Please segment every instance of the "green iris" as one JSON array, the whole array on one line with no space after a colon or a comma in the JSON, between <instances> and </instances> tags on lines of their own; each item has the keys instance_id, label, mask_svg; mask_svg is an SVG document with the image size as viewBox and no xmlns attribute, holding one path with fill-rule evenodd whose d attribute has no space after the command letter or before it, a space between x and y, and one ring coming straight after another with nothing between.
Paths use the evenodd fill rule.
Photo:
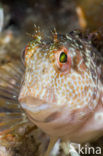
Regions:
<instances>
[{"instance_id":1,"label":"green iris","mask_svg":"<svg viewBox=\"0 0 103 156\"><path fill-rule=\"evenodd\" d=\"M68 62L67 61L67 56L63 51L60 55L59 61L62 63Z\"/></svg>"}]
</instances>

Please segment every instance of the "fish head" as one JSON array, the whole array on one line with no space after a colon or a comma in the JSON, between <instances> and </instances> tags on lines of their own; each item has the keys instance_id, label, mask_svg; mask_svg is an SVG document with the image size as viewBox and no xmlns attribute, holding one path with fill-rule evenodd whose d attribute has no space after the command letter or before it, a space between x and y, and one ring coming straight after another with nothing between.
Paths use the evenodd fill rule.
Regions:
<instances>
[{"instance_id":1,"label":"fish head","mask_svg":"<svg viewBox=\"0 0 103 156\"><path fill-rule=\"evenodd\" d=\"M44 39L38 35L33 40L29 42L25 49L24 55L25 71L24 79L19 96L19 100L23 108L32 121L36 123L49 123L47 122L55 123L61 125L68 121L68 123L72 122L76 123L84 118L90 114L90 112L94 110L97 104L98 99L96 95L97 95L98 85L98 77L96 73L96 66L93 60L92 51L90 47L86 41L79 38L79 36L72 34L61 35L56 33L53 34L53 38L51 37ZM75 116L73 119L73 115ZM45 129L45 127L42 128Z\"/></svg>"}]
</instances>

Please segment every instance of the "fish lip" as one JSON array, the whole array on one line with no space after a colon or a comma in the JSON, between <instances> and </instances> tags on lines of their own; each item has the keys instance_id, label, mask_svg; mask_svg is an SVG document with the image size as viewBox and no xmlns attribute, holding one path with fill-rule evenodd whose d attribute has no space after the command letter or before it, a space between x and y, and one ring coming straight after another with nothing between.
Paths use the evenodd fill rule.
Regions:
<instances>
[{"instance_id":1,"label":"fish lip","mask_svg":"<svg viewBox=\"0 0 103 156\"><path fill-rule=\"evenodd\" d=\"M29 105L29 107L27 104L23 103L21 103L22 108L32 112L33 113L39 113L41 111L46 110L51 107L47 104L44 104L37 106L30 105L32 106Z\"/></svg>"},{"instance_id":2,"label":"fish lip","mask_svg":"<svg viewBox=\"0 0 103 156\"><path fill-rule=\"evenodd\" d=\"M21 107L25 110L28 117L31 121L38 122L46 123L45 119L43 120L44 119L39 120L34 117L33 118L31 114L30 113L30 112L34 114L37 114L41 112L42 111L46 111L52 107L45 101L37 98L32 97L34 98L32 100L36 101L37 103L37 101L41 103L37 105L31 104L27 104L26 101L27 97L22 97L24 98L19 98L20 103Z\"/></svg>"},{"instance_id":3,"label":"fish lip","mask_svg":"<svg viewBox=\"0 0 103 156\"><path fill-rule=\"evenodd\" d=\"M18 100L19 100L21 107L26 111L28 111L35 114L39 113L43 111L47 111L51 112L51 110L55 111L59 110L57 111L62 111L60 110L64 109L64 105L59 105L55 102L57 101L53 102L47 101L42 99L36 98L32 96L20 96ZM31 101L25 101L29 99L28 98L32 99L31 102L32 103L28 103ZM38 103L35 103L36 102Z\"/></svg>"},{"instance_id":4,"label":"fish lip","mask_svg":"<svg viewBox=\"0 0 103 156\"><path fill-rule=\"evenodd\" d=\"M29 96L24 96L26 97L21 97L18 99L22 108L26 110L30 111L34 113L37 113L41 111L46 110L50 108L51 108L47 101L44 101L44 100ZM30 97L30 101L29 99Z\"/></svg>"}]
</instances>

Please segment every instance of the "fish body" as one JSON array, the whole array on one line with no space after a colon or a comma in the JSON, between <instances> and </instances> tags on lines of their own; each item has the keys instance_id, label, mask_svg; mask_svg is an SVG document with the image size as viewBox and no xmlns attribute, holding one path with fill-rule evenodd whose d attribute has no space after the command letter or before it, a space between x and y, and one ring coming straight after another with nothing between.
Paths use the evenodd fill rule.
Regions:
<instances>
[{"instance_id":1,"label":"fish body","mask_svg":"<svg viewBox=\"0 0 103 156\"><path fill-rule=\"evenodd\" d=\"M51 137L60 138L65 141L68 140L72 142L76 142L80 143L92 140L96 138L101 136L103 132L103 106L102 91L103 87L102 85L103 81L102 76L102 70L103 64L102 55L99 53L97 48L93 45L92 40L90 36L86 37L82 36L78 31L74 31L65 35L60 35L54 32L53 36L46 39L42 37L39 31L36 31L33 40L29 42L25 49L24 54L25 73L19 96L19 101L22 107L25 111L29 119Z\"/></svg>"}]
</instances>

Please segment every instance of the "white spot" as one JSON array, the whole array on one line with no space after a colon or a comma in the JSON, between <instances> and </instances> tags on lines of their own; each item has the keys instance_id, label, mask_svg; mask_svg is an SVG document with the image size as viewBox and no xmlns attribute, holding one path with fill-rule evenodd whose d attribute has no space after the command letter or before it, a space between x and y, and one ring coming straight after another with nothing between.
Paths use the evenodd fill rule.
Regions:
<instances>
[{"instance_id":1,"label":"white spot","mask_svg":"<svg viewBox=\"0 0 103 156\"><path fill-rule=\"evenodd\" d=\"M100 121L100 120L103 121L103 112L99 112L95 114L95 120Z\"/></svg>"}]
</instances>

